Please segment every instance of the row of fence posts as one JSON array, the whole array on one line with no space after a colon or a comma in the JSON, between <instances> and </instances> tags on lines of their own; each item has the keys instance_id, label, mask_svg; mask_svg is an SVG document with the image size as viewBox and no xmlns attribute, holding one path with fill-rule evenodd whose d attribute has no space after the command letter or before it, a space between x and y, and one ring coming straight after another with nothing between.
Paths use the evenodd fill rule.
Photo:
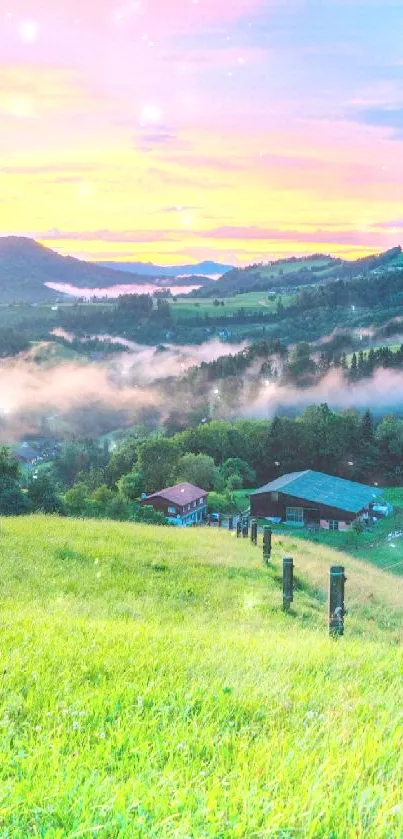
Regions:
<instances>
[{"instance_id":1,"label":"row of fence posts","mask_svg":"<svg viewBox=\"0 0 403 839\"><path fill-rule=\"evenodd\" d=\"M329 597L329 633L333 638L344 635L345 597L345 585L346 579L344 566L330 566ZM294 562L292 557L283 557L283 611L289 611L294 598ZM253 545L258 546L258 524L256 520L250 520L248 515L237 519L236 526L237 538L248 538L250 526L250 538ZM269 566L272 552L272 528L266 525L263 529L263 563ZM233 531L234 521L230 518L229 529Z\"/></svg>"}]
</instances>

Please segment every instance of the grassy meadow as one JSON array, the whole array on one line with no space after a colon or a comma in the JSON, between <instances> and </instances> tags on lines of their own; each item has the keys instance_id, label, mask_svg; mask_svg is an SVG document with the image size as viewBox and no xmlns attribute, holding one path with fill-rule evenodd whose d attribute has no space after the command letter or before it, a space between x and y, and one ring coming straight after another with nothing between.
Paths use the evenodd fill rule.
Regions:
<instances>
[{"instance_id":1,"label":"grassy meadow","mask_svg":"<svg viewBox=\"0 0 403 839\"><path fill-rule=\"evenodd\" d=\"M172 301L172 314L175 319L183 319L203 316L207 314L211 317L216 317L226 315L233 315L240 309L244 309L247 313L264 312L275 312L280 296L275 297L267 292L262 291L245 293L223 298L219 297L216 298L219 302L225 304L220 306L214 305L214 298L201 298L182 297L176 298L176 302ZM289 295L281 294L281 298L285 306L291 304L295 295Z\"/></svg>"},{"instance_id":2,"label":"grassy meadow","mask_svg":"<svg viewBox=\"0 0 403 839\"><path fill-rule=\"evenodd\" d=\"M97 837L104 839L236 839L272 837L279 839L397 839L403 835L402 775L403 639L403 581L347 556L347 635L337 642L327 638L326 601L328 567L341 557L327 548L276 536L272 568L262 566L261 550L225 531L161 529L138 525L33 517L2 520L0 530L1 693L0 698L0 835L3 839ZM283 554L294 555L297 576L294 609L288 616L282 613L279 569Z\"/></svg>"},{"instance_id":3,"label":"grassy meadow","mask_svg":"<svg viewBox=\"0 0 403 839\"><path fill-rule=\"evenodd\" d=\"M403 510L398 510L393 516L379 521L376 525L358 535L352 530L343 532L321 530L313 533L305 529L295 529L295 539L301 542L307 540L318 547L325 546L350 554L356 558L369 562L381 569L390 571L390 573L403 576L403 537L392 538L392 534L403 532ZM384 496L392 503L398 505L399 500L403 508L403 489L393 489L385 491ZM277 531L290 534L290 528L280 525Z\"/></svg>"}]
</instances>

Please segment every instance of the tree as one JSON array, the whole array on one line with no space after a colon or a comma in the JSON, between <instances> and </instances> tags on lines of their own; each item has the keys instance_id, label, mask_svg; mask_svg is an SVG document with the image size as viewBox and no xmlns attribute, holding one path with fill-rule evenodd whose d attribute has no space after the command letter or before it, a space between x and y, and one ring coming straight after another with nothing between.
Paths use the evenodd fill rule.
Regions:
<instances>
[{"instance_id":1,"label":"tree","mask_svg":"<svg viewBox=\"0 0 403 839\"><path fill-rule=\"evenodd\" d=\"M83 517L88 513L89 505L89 495L88 488L84 483L79 483L67 491L64 499L67 515L75 517Z\"/></svg>"},{"instance_id":2,"label":"tree","mask_svg":"<svg viewBox=\"0 0 403 839\"><path fill-rule=\"evenodd\" d=\"M143 474L138 471L134 471L123 476L118 482L119 493L124 497L132 501L133 501L140 497L145 490L145 483Z\"/></svg>"},{"instance_id":3,"label":"tree","mask_svg":"<svg viewBox=\"0 0 403 839\"><path fill-rule=\"evenodd\" d=\"M288 377L295 381L302 379L308 375L314 374L316 370L316 366L315 362L310 355L310 347L308 343L303 342L298 344L291 354L287 366L287 371Z\"/></svg>"},{"instance_id":4,"label":"tree","mask_svg":"<svg viewBox=\"0 0 403 839\"><path fill-rule=\"evenodd\" d=\"M231 493L235 491L239 490L243 488L243 481L241 475L236 473L232 473L229 477L227 481L226 486L227 491Z\"/></svg>"},{"instance_id":5,"label":"tree","mask_svg":"<svg viewBox=\"0 0 403 839\"><path fill-rule=\"evenodd\" d=\"M110 486L114 486L122 476L132 471L137 464L139 451L139 445L143 441L133 437L130 437L113 452L107 468L107 482Z\"/></svg>"},{"instance_id":6,"label":"tree","mask_svg":"<svg viewBox=\"0 0 403 839\"><path fill-rule=\"evenodd\" d=\"M352 356L349 375L352 381L356 381L358 377L358 367L357 356L355 352L354 352Z\"/></svg>"},{"instance_id":7,"label":"tree","mask_svg":"<svg viewBox=\"0 0 403 839\"><path fill-rule=\"evenodd\" d=\"M361 421L360 426L360 436L362 441L368 443L372 443L374 440L374 423L372 415L369 409L367 409L364 414Z\"/></svg>"},{"instance_id":8,"label":"tree","mask_svg":"<svg viewBox=\"0 0 403 839\"><path fill-rule=\"evenodd\" d=\"M213 458L205 454L196 454L190 453L181 457L178 464L177 481L186 481L209 491L215 486L217 471Z\"/></svg>"},{"instance_id":9,"label":"tree","mask_svg":"<svg viewBox=\"0 0 403 839\"><path fill-rule=\"evenodd\" d=\"M88 506L88 512L89 512L96 517L102 518L107 517L107 512L108 506L113 500L115 496L114 492L110 488L105 485L101 485L91 494L90 503Z\"/></svg>"},{"instance_id":10,"label":"tree","mask_svg":"<svg viewBox=\"0 0 403 839\"><path fill-rule=\"evenodd\" d=\"M220 470L226 484L233 475L241 478L241 487L232 487L235 488L242 488L242 486L253 487L256 485L256 473L245 460L238 458L230 458L225 461Z\"/></svg>"},{"instance_id":11,"label":"tree","mask_svg":"<svg viewBox=\"0 0 403 839\"><path fill-rule=\"evenodd\" d=\"M5 447L0 447L0 514L5 516L12 515L22 515L31 511L30 501L27 494L23 493L20 487L19 481L20 477L20 468L18 463L10 454L9 450Z\"/></svg>"},{"instance_id":12,"label":"tree","mask_svg":"<svg viewBox=\"0 0 403 839\"><path fill-rule=\"evenodd\" d=\"M95 439L85 438L64 445L60 454L54 464L54 473L57 480L67 487L73 486L78 481L78 476L88 472L93 468L104 468L107 464L109 456L102 445L101 447Z\"/></svg>"},{"instance_id":13,"label":"tree","mask_svg":"<svg viewBox=\"0 0 403 839\"><path fill-rule=\"evenodd\" d=\"M151 439L144 442L140 449L138 464L139 468L144 477L146 492L156 491L168 486L174 481L177 471L180 452L178 444L173 440L160 437L161 438Z\"/></svg>"},{"instance_id":14,"label":"tree","mask_svg":"<svg viewBox=\"0 0 403 839\"><path fill-rule=\"evenodd\" d=\"M31 478L28 485L27 495L34 510L46 513L62 513L63 506L60 498L56 492L54 484L48 475L44 474L40 474Z\"/></svg>"}]
</instances>

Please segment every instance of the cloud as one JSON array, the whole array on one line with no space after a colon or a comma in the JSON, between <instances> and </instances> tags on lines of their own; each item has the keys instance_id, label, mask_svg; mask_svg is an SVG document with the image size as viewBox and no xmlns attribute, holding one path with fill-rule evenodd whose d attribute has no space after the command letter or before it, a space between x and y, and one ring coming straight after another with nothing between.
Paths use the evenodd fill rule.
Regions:
<instances>
[{"instance_id":1,"label":"cloud","mask_svg":"<svg viewBox=\"0 0 403 839\"><path fill-rule=\"evenodd\" d=\"M385 128L390 130L392 139L403 140L403 107L372 107L356 109L354 113L354 117L357 121L366 125L381 128Z\"/></svg>"},{"instance_id":2,"label":"cloud","mask_svg":"<svg viewBox=\"0 0 403 839\"><path fill-rule=\"evenodd\" d=\"M132 242L153 242L175 240L180 236L180 231L159 231L151 230L129 231L125 230L119 231L108 230L78 231L61 231L57 229L52 229L48 231L30 233L30 235L37 240L47 242L56 241L117 242L115 243Z\"/></svg>"},{"instance_id":3,"label":"cloud","mask_svg":"<svg viewBox=\"0 0 403 839\"><path fill-rule=\"evenodd\" d=\"M341 226L336 229L313 229L309 231L298 229L286 230L278 228L263 228L252 226L248 227L238 226L223 226L207 230L199 231L198 235L203 238L222 240L247 240L280 241L333 244L360 245L374 247L378 244L382 247L385 243L385 237L383 233L372 229L362 230L345 229Z\"/></svg>"},{"instance_id":4,"label":"cloud","mask_svg":"<svg viewBox=\"0 0 403 839\"><path fill-rule=\"evenodd\" d=\"M51 69L41 68L36 65L11 65L7 66L3 64L0 68L0 114L15 117L37 117L55 111L74 114L92 112L101 104L99 98L93 90L86 90L74 70L57 68Z\"/></svg>"}]
</instances>

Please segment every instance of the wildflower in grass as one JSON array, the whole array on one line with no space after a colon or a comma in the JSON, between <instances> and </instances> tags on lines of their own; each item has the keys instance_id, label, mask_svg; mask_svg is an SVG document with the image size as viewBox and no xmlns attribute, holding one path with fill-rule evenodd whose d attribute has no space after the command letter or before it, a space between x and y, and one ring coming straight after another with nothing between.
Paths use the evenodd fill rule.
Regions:
<instances>
[{"instance_id":1,"label":"wildflower in grass","mask_svg":"<svg viewBox=\"0 0 403 839\"><path fill-rule=\"evenodd\" d=\"M139 709L143 708L144 706L144 701L143 697L139 696L137 698L137 705Z\"/></svg>"},{"instance_id":2,"label":"wildflower in grass","mask_svg":"<svg viewBox=\"0 0 403 839\"><path fill-rule=\"evenodd\" d=\"M94 565L98 565L99 564L99 560L97 557L94 561Z\"/></svg>"},{"instance_id":3,"label":"wildflower in grass","mask_svg":"<svg viewBox=\"0 0 403 839\"><path fill-rule=\"evenodd\" d=\"M106 735L105 732L100 732L99 734L99 738L101 739L105 739Z\"/></svg>"}]
</instances>

